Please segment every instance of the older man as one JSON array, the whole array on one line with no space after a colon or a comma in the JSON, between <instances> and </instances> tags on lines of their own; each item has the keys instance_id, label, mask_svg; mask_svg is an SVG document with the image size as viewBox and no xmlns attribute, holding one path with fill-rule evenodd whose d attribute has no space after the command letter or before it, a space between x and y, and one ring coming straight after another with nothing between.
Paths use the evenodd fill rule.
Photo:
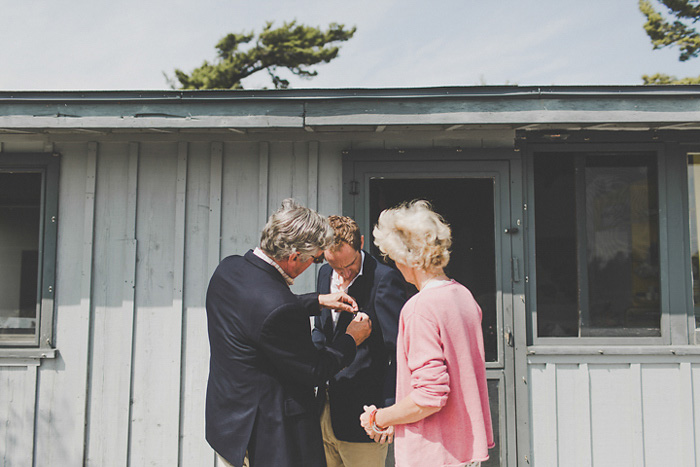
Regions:
<instances>
[{"instance_id":1,"label":"older man","mask_svg":"<svg viewBox=\"0 0 700 467\"><path fill-rule=\"evenodd\" d=\"M355 301L344 293L324 295L311 294L298 296L289 291L293 280L313 263L323 259L323 250L332 243L333 231L323 216L290 200L284 200L281 208L271 216L263 230L259 247L243 256L229 256L222 261L212 276L207 293L206 303L211 356L206 402L206 438L218 455L231 465L242 466L246 453L250 466L301 467L324 467L325 463L320 428L314 401L314 389L353 361L357 348L371 333L371 324L366 315L359 313L348 326L345 333L328 346L314 347L309 332L309 316L319 314L321 305L349 312L358 310Z\"/></svg>"},{"instance_id":2,"label":"older man","mask_svg":"<svg viewBox=\"0 0 700 467\"><path fill-rule=\"evenodd\" d=\"M329 467L384 467L387 454L387 443L373 443L358 422L365 405L385 406L394 403L396 371L395 362L399 313L406 299L403 279L397 271L379 262L368 253L362 250L364 239L355 220L344 216L330 216L329 221L335 232L334 242L324 254L328 264L320 268L317 289L319 293L341 293L346 292L356 300L359 308L369 316L373 324L373 329L369 338L357 348L357 354L350 365L329 379L327 386L318 392L321 402L325 399L321 422L327 463ZM314 343L320 348L335 344L345 333L352 323L347 313L327 307L315 321L313 336Z\"/></svg>"}]
</instances>

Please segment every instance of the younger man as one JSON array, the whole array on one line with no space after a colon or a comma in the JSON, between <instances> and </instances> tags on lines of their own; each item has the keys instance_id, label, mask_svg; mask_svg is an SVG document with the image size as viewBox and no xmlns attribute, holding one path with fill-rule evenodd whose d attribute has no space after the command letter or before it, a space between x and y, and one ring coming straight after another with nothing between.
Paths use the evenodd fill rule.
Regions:
<instances>
[{"instance_id":1,"label":"younger man","mask_svg":"<svg viewBox=\"0 0 700 467\"><path fill-rule=\"evenodd\" d=\"M331 215L328 219L335 233L333 244L325 252L325 258L328 264L320 268L316 292L323 294L345 292L355 299L360 310L368 315L373 325L370 337L357 347L357 353L352 363L329 379L326 387L320 387L318 391L320 402L324 404L321 422L326 460L329 467L384 467L388 444L375 443L366 434L358 421L365 405L387 406L394 403L396 374L395 361L399 313L406 299L403 279L399 272L379 262L368 253L362 250L364 240L355 221L348 217ZM317 348L329 345L343 336L352 318L351 314L323 308L320 316L316 317L312 336Z\"/></svg>"}]
</instances>

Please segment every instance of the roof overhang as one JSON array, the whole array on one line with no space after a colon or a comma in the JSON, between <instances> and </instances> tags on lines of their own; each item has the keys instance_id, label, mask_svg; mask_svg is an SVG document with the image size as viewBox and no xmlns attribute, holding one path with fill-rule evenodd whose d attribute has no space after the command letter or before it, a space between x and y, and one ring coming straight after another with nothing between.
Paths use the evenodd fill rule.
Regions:
<instances>
[{"instance_id":1,"label":"roof overhang","mask_svg":"<svg viewBox=\"0 0 700 467\"><path fill-rule=\"evenodd\" d=\"M547 87L480 86L476 87L370 89L185 91L41 91L0 92L0 130L113 129L211 130L292 129L317 130L370 128L375 131L408 126L437 126L446 131L479 127L506 127L516 129L540 129L554 127L580 127L590 129L700 129L700 86L553 86Z\"/></svg>"}]
</instances>

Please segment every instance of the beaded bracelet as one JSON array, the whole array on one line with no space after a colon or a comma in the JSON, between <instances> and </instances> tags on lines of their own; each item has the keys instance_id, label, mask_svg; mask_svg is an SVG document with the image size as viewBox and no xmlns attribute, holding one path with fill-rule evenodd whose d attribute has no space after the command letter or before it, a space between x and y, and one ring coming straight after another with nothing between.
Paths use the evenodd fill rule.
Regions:
<instances>
[{"instance_id":1,"label":"beaded bracelet","mask_svg":"<svg viewBox=\"0 0 700 467\"><path fill-rule=\"evenodd\" d=\"M388 432L389 431L389 427L382 429L380 429L376 423L376 414L378 410L379 409L374 409L370 414L370 423L372 430L376 432L376 433L383 434Z\"/></svg>"}]
</instances>

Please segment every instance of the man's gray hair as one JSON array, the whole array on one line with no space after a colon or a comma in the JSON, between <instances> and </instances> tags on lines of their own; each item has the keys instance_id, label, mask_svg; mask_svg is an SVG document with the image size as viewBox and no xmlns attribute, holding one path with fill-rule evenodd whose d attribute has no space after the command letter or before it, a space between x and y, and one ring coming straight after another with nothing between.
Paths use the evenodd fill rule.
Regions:
<instances>
[{"instance_id":1,"label":"man's gray hair","mask_svg":"<svg viewBox=\"0 0 700 467\"><path fill-rule=\"evenodd\" d=\"M289 198L282 201L281 208L271 215L261 233L260 247L270 258L282 260L297 252L301 254L301 260L305 261L314 256L318 251L327 249L333 242L334 232L324 216L311 209L302 206Z\"/></svg>"}]
</instances>

